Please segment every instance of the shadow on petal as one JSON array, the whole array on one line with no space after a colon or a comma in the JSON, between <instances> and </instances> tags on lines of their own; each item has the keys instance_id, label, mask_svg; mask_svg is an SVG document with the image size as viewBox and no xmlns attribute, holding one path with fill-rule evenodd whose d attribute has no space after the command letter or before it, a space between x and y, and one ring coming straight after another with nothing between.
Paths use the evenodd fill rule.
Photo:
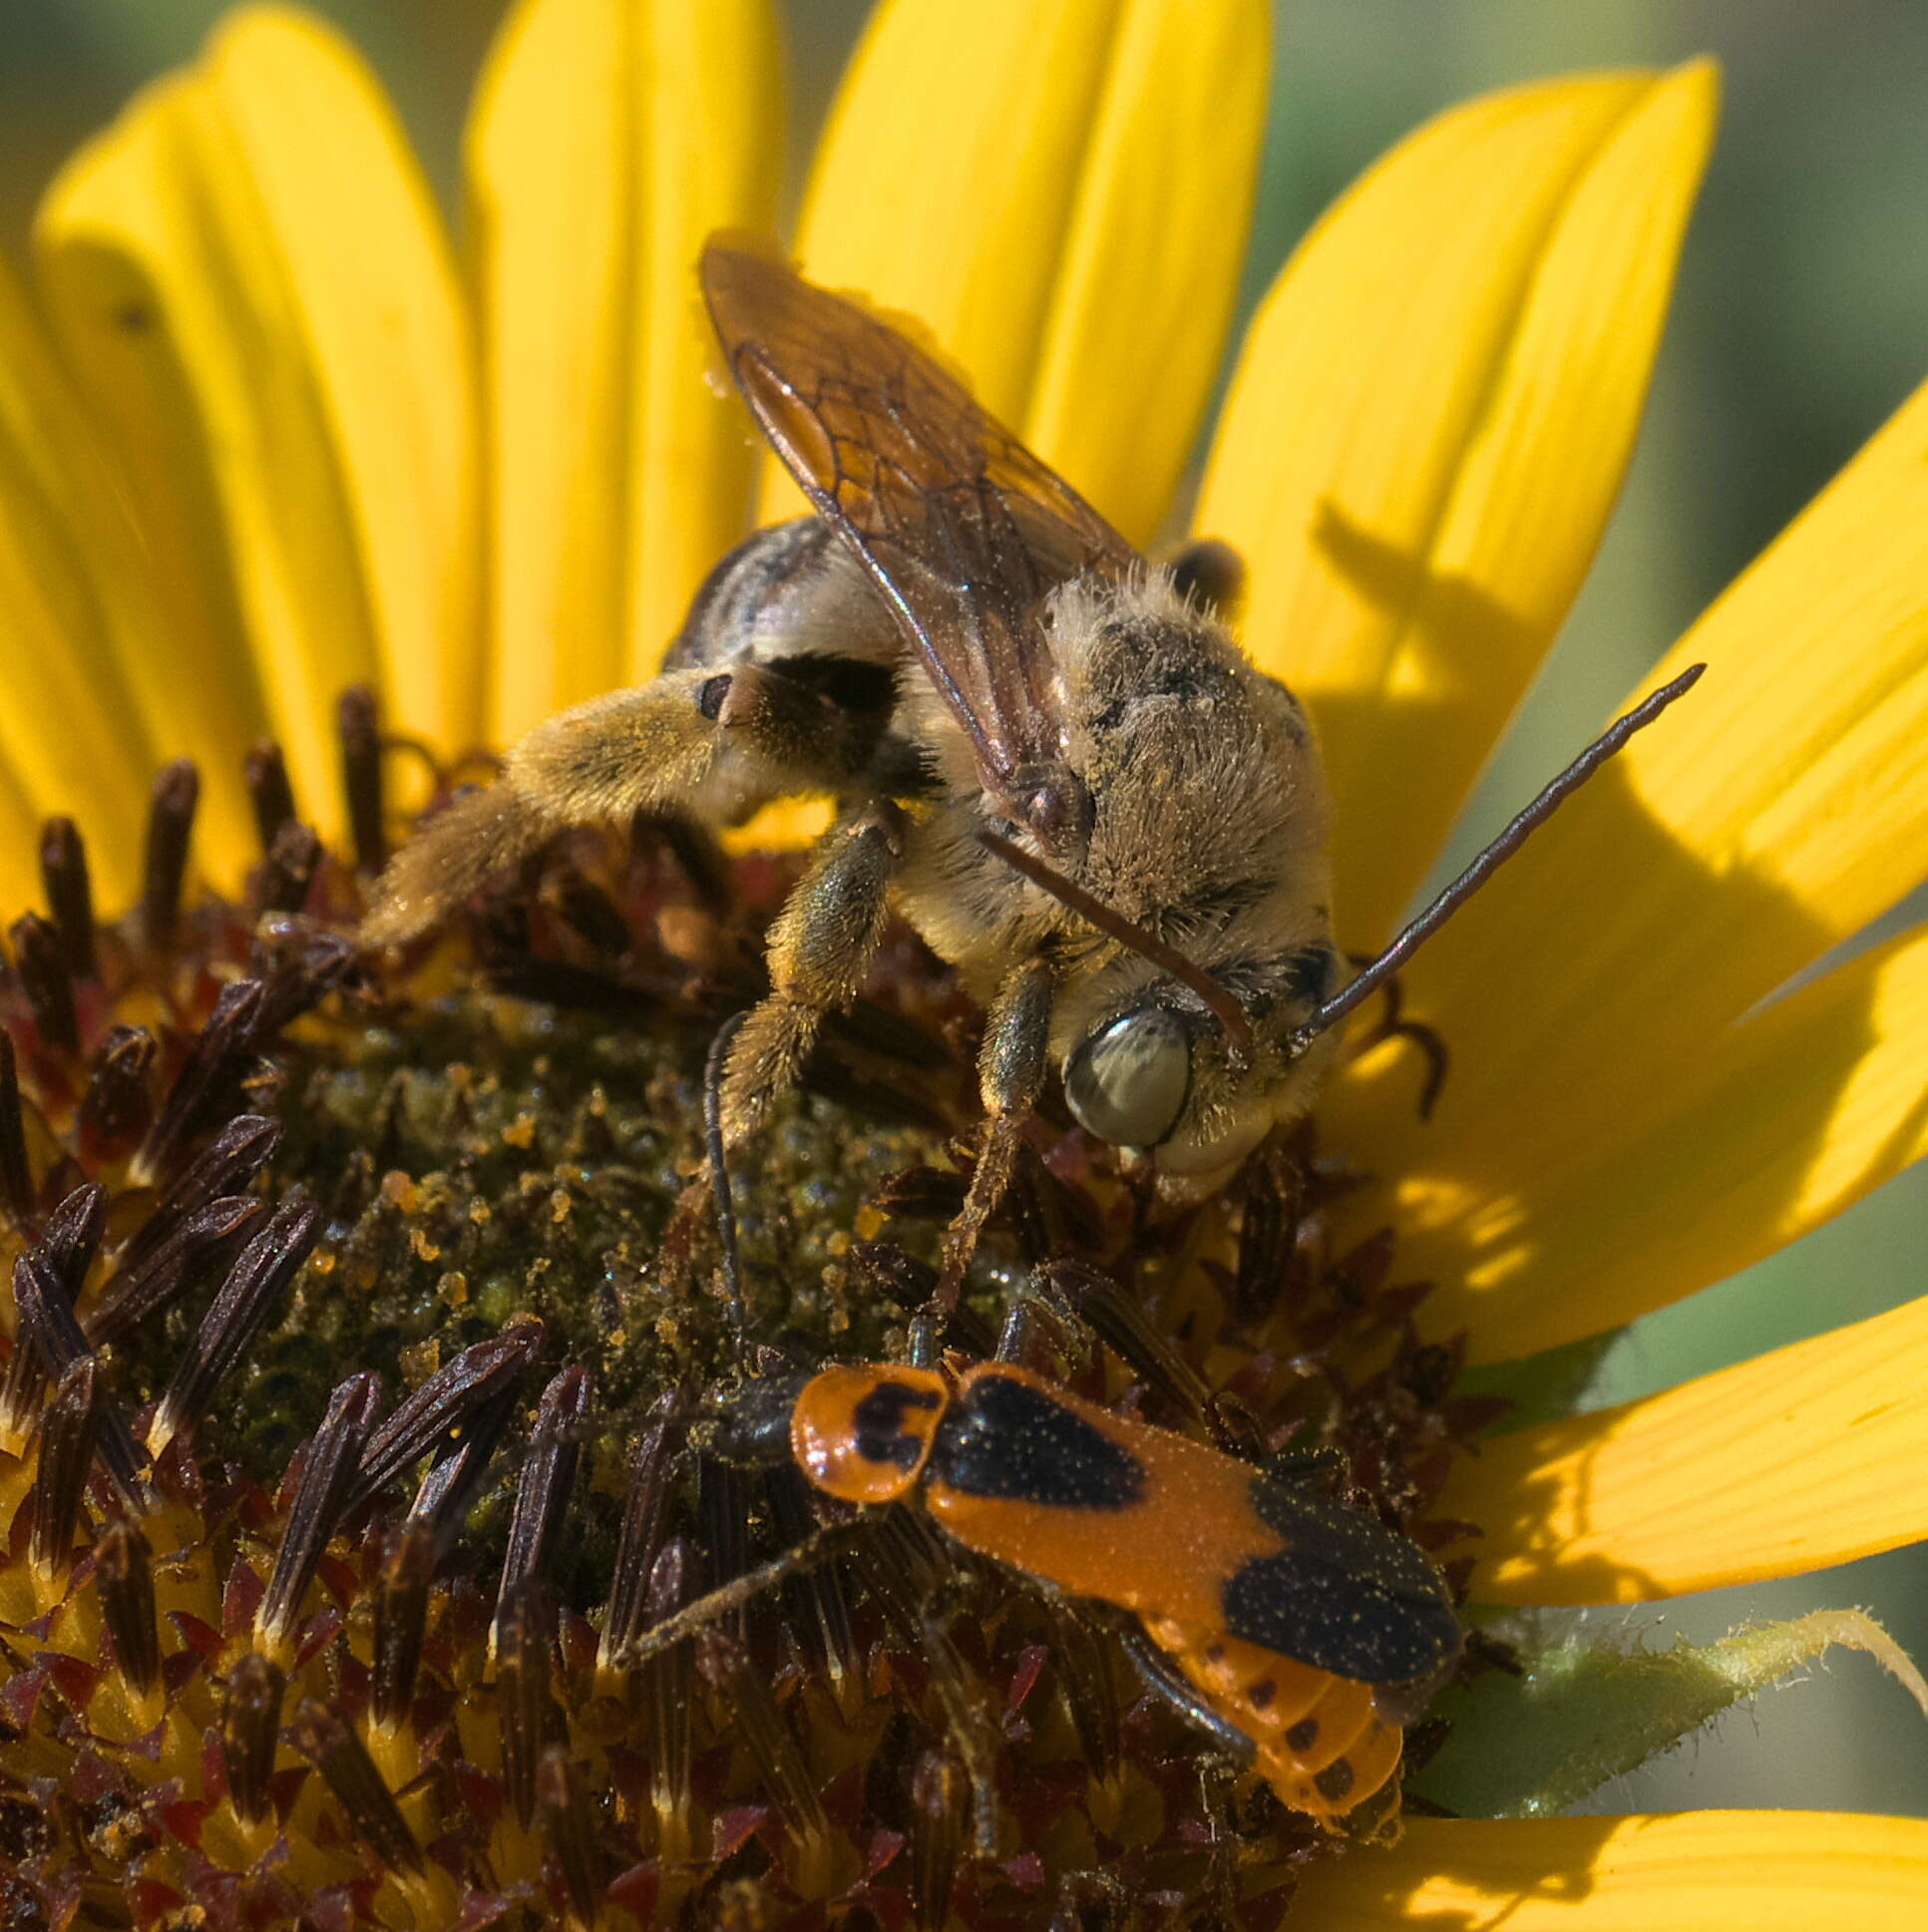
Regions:
<instances>
[{"instance_id":1,"label":"shadow on petal","mask_svg":"<svg viewBox=\"0 0 1928 1932\"><path fill-rule=\"evenodd\" d=\"M1453 1066L1431 1120L1416 1118L1420 1069L1393 1045L1362 1055L1330 1088L1321 1117L1334 1145L1385 1180L1359 1194L1353 1226L1400 1225L1402 1268L1441 1285L1421 1318L1434 1334L1467 1327L1472 1361L1534 1352L1610 1327L1719 1278L1739 1263L1714 1253L1698 1270L1690 1257L1595 1306L1570 1291L1556 1310L1535 1299L1540 1256L1581 1215L1605 1244L1653 1236L1638 1199L1587 1192L1586 1175L1609 1179L1618 1152L1692 1107L1715 1044L1786 975L1826 954L1840 937L1759 868L1691 850L1644 804L1625 760L1607 765L1417 960L1406 975L1406 1014L1437 1022L1437 1004L1489 1006L1472 1041L1444 1028ZM1371 734L1397 743L1415 795L1424 790L1432 746L1450 740L1483 654L1509 650L1521 620L1466 581L1433 574L1423 554L1383 543L1329 499L1321 508L1320 544L1366 603L1416 614L1408 633L1432 643L1425 689L1314 700L1322 736ZM1796 1220L1807 1168L1823 1143L1833 1100L1875 1038L1865 1001L1842 1000L1806 1045L1819 1088L1808 1093L1802 1151L1779 1162L1780 1198L1748 1201L1751 1226L1772 1232ZM1404 792L1355 802L1394 844L1413 802ZM1722 703L1722 662L1682 707ZM1719 1143L1710 1143L1710 1195L1756 1176L1721 1174ZM1611 861L1585 872L1563 857L1576 844ZM1336 917L1347 932L1347 880L1336 884ZM1667 733L1681 712L1652 727Z\"/></svg>"}]
</instances>

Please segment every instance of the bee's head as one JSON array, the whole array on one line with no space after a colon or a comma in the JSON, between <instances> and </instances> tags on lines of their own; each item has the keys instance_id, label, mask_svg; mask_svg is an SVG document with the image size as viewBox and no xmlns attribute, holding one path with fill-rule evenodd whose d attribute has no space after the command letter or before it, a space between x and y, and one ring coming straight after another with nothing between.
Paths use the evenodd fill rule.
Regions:
<instances>
[{"instance_id":1,"label":"bee's head","mask_svg":"<svg viewBox=\"0 0 1928 1932\"><path fill-rule=\"evenodd\" d=\"M1103 1141L1149 1154L1161 1180L1180 1193L1204 1192L1216 1187L1275 1126L1290 1124L1306 1112L1338 1044L1337 1031L1301 1038L1302 1029L1341 973L1328 940L1312 939L1278 960L1233 967L1222 981L1247 1023L1232 1029L1189 988L1158 975L1146 978L1122 1001L1115 995L1096 1010L1075 996L1067 1002L1062 1068L1067 1103L1080 1124Z\"/></svg>"},{"instance_id":2,"label":"bee's head","mask_svg":"<svg viewBox=\"0 0 1928 1932\"><path fill-rule=\"evenodd\" d=\"M1206 957L1194 958L1002 837L980 831L980 841L1121 949L1109 967L1061 983L1052 1016L1052 1045L1072 1111L1086 1130L1115 1145L1149 1154L1168 1193L1201 1194L1220 1184L1273 1126L1289 1124L1307 1112L1321 1074L1339 1048L1340 1024L1353 1007L1390 982L1417 948L1450 919L1577 787L1699 680L1706 665L1694 665L1632 708L1542 790L1433 902L1347 983L1330 934L1328 906L1282 890L1237 910L1214 935Z\"/></svg>"},{"instance_id":3,"label":"bee's head","mask_svg":"<svg viewBox=\"0 0 1928 1932\"><path fill-rule=\"evenodd\" d=\"M1112 1145L1149 1155L1171 1192L1204 1193L1221 1183L1270 1130L1302 1117L1337 1046L1320 1017L1343 975L1323 891L1308 891L1305 877L1278 879L1206 934L1199 955L1127 916L1014 842L984 830L979 842L1114 943L1107 959L1064 962L1052 1003L1051 1047L1072 1113L1086 1130Z\"/></svg>"}]
</instances>

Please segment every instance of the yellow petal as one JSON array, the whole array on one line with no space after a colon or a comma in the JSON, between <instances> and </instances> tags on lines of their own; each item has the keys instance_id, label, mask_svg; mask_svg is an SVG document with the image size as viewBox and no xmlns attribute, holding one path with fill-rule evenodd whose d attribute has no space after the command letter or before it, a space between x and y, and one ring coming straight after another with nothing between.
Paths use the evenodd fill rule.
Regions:
<instances>
[{"instance_id":1,"label":"yellow petal","mask_svg":"<svg viewBox=\"0 0 1928 1932\"><path fill-rule=\"evenodd\" d=\"M1928 1537L1928 1490L1917 1478L1928 1448L1928 1297L1886 1314L1783 1349L1641 1400L1496 1436L1455 1467L1438 1506L1443 1515L1481 1525L1472 1595L1483 1601L1531 1604L1627 1603L1804 1572Z\"/></svg>"},{"instance_id":2,"label":"yellow petal","mask_svg":"<svg viewBox=\"0 0 1928 1932\"><path fill-rule=\"evenodd\" d=\"M802 849L812 844L828 830L834 818L834 802L820 798L781 799L762 809L744 826L724 833L724 848L735 853L766 852Z\"/></svg>"},{"instance_id":3,"label":"yellow petal","mask_svg":"<svg viewBox=\"0 0 1928 1932\"><path fill-rule=\"evenodd\" d=\"M967 35L945 0L885 0L874 11L837 96L813 166L797 237L804 268L819 281L854 288L917 316L971 377L978 400L1007 423L1021 423L1055 286L1062 245L1123 0L993 0L975 9Z\"/></svg>"},{"instance_id":4,"label":"yellow petal","mask_svg":"<svg viewBox=\"0 0 1928 1932\"><path fill-rule=\"evenodd\" d=\"M1408 1820L1396 1848L1368 1847L1305 1868L1294 1912L1322 1932L1814 1932L1815 1927L1899 1928L1928 1922L1928 1821L1910 1818L1775 1810L1704 1811L1523 1820Z\"/></svg>"},{"instance_id":5,"label":"yellow petal","mask_svg":"<svg viewBox=\"0 0 1928 1932\"><path fill-rule=\"evenodd\" d=\"M1123 11L1076 192L1022 426L1023 439L1074 482L1132 542L1145 546L1166 517L1219 369L1247 240L1268 99L1269 19L1259 6L1146 4L1140 0Z\"/></svg>"},{"instance_id":6,"label":"yellow petal","mask_svg":"<svg viewBox=\"0 0 1928 1932\"><path fill-rule=\"evenodd\" d=\"M1168 509L1208 395L1235 291L1263 130L1268 52L1267 10L1255 0L1001 0L973 7L967 35L944 0L887 0L875 13L836 104L812 175L798 244L811 276L915 315L967 374L986 409L1013 427L1136 542L1147 542ZM765 511L792 515L796 497L772 490Z\"/></svg>"},{"instance_id":7,"label":"yellow petal","mask_svg":"<svg viewBox=\"0 0 1928 1932\"><path fill-rule=\"evenodd\" d=\"M1667 75L1617 74L1562 79L1487 97L1437 119L1382 161L1327 215L1296 254L1248 332L1195 522L1242 551L1251 573L1243 635L1256 661L1292 682L1314 711L1336 790L1337 909L1349 945L1378 946L1418 884L1573 598L1594 552L1631 449L1688 212L1705 163L1718 103L1714 70L1701 62Z\"/></svg>"},{"instance_id":8,"label":"yellow petal","mask_svg":"<svg viewBox=\"0 0 1928 1932\"><path fill-rule=\"evenodd\" d=\"M1575 798L1406 971L1408 1008L1441 1030L1455 1062L1431 1123L1414 1121L1408 1082L1396 1098L1384 1079L1342 1082L1334 1097L1339 1144L1369 1148L1373 1168L1403 1176L1401 1218L1427 1228L1515 1190L1531 1191L1602 1132L1629 1135L1655 1114L1729 1023L1915 886L1928 845L1928 420L1924 387L1682 640L1655 678L1705 658L1702 683Z\"/></svg>"},{"instance_id":9,"label":"yellow petal","mask_svg":"<svg viewBox=\"0 0 1928 1932\"><path fill-rule=\"evenodd\" d=\"M1622 1324L1749 1266L1839 1212L1928 1150L1928 1105L1922 1096L1928 1059L1928 927L1856 959L1730 1028L1665 1094L1665 1110L1630 1138L1598 1119L1590 1146L1515 1195L1485 1200L1462 1219L1414 1233L1400 1244L1400 1271L1442 1285L1420 1309L1421 1324L1436 1335L1466 1328L1472 1361L1523 1355Z\"/></svg>"},{"instance_id":10,"label":"yellow petal","mask_svg":"<svg viewBox=\"0 0 1928 1932\"><path fill-rule=\"evenodd\" d=\"M111 478L9 272L0 264L0 610L5 642L0 648L0 764L9 776L0 797L10 809L0 824L9 894L0 911L2 925L40 898L33 881L38 821L51 813L70 814L81 824L105 902L125 898L138 875L143 806L156 759L123 666L144 654L158 668L167 646L141 602L138 552Z\"/></svg>"},{"instance_id":11,"label":"yellow petal","mask_svg":"<svg viewBox=\"0 0 1928 1932\"><path fill-rule=\"evenodd\" d=\"M357 679L381 683L395 720L446 745L474 736L474 461L470 353L453 270L434 208L385 99L354 53L321 23L292 11L258 7L233 16L193 71L151 89L57 181L39 222L43 273L68 349L118 439L143 499L154 499L163 536L178 538L203 627L224 662L250 646L264 685L268 723L285 748L303 814L336 822L335 697Z\"/></svg>"},{"instance_id":12,"label":"yellow petal","mask_svg":"<svg viewBox=\"0 0 1928 1932\"><path fill-rule=\"evenodd\" d=\"M694 278L702 239L717 226L771 227L781 132L776 42L767 0L527 0L511 14L484 73L465 147L475 277L483 321L488 442L487 514L491 615L489 726L494 740L513 739L561 706L652 673L704 572L746 531L755 453L746 416L704 380L711 348Z\"/></svg>"}]
</instances>

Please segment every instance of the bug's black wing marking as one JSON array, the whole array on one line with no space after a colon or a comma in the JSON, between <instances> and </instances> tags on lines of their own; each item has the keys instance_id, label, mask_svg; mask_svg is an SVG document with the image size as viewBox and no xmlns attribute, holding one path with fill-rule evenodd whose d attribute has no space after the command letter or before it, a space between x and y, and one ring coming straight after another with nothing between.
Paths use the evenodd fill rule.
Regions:
<instances>
[{"instance_id":1,"label":"bug's black wing marking","mask_svg":"<svg viewBox=\"0 0 1928 1932\"><path fill-rule=\"evenodd\" d=\"M1284 1552L1250 1561L1228 1579L1222 1593L1226 1628L1234 1636L1343 1677L1374 1684L1399 1684L1435 1673L1457 1656L1462 1637L1444 1582L1411 1540L1349 1508L1309 1485L1258 1476L1253 1483L1253 1504L1264 1521L1287 1542Z\"/></svg>"},{"instance_id":2,"label":"bug's black wing marking","mask_svg":"<svg viewBox=\"0 0 1928 1932\"><path fill-rule=\"evenodd\" d=\"M929 1472L960 1493L1067 1509L1110 1511L1126 1509L1142 1500L1148 1480L1144 1466L1134 1454L1070 1409L1012 1375L982 1374L952 1404L939 1428Z\"/></svg>"},{"instance_id":3,"label":"bug's black wing marking","mask_svg":"<svg viewBox=\"0 0 1928 1932\"><path fill-rule=\"evenodd\" d=\"M1122 578L1138 560L1129 546L1091 507L976 405L964 387L928 354L856 303L806 282L788 264L746 243L711 241L702 260L702 280L710 315L735 380L766 436L818 513L856 554L886 597L925 669L970 743L985 789L1008 815L1057 847L1065 717L1039 604L1055 583L1089 571Z\"/></svg>"}]
</instances>

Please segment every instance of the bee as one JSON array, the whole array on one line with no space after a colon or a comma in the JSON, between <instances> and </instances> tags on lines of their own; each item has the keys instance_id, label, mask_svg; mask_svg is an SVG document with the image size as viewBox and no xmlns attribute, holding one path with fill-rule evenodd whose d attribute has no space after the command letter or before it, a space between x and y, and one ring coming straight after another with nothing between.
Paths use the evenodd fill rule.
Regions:
<instances>
[{"instance_id":1,"label":"bee","mask_svg":"<svg viewBox=\"0 0 1928 1932\"><path fill-rule=\"evenodd\" d=\"M1193 577L1148 564L1091 506L987 414L940 360L858 302L820 288L756 244L719 236L701 256L701 287L727 367L762 433L815 512L755 534L714 568L654 681L565 710L508 750L499 781L432 818L383 875L363 934L377 946L408 941L568 827L667 812L730 827L787 795L831 793L837 814L768 935L771 991L734 1034L721 1084L723 1135L737 1145L797 1079L827 1013L856 996L895 906L986 1008L978 1077L988 1123L966 1201L947 1243L946 1296L1014 1167L1018 1133L1055 1068L1072 1115L1096 1137L1139 1156L1168 1196L1195 1197L1221 1184L1265 1136L1303 1116L1338 1045L1337 1020L1391 968L1348 978L1333 937L1326 784L1308 717L1287 686L1249 663Z\"/></svg>"}]
</instances>

